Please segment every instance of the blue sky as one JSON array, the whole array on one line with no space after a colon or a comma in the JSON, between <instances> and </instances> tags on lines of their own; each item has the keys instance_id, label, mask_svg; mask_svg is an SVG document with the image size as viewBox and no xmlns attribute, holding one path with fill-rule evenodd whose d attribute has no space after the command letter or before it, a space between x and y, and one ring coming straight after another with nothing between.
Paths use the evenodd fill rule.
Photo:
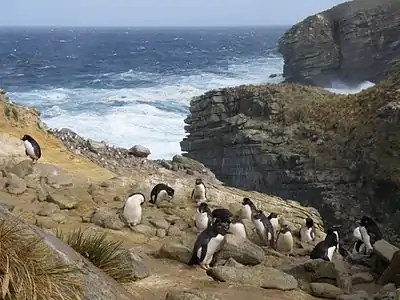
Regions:
<instances>
[{"instance_id":1,"label":"blue sky","mask_svg":"<svg viewBox=\"0 0 400 300\"><path fill-rule=\"evenodd\" d=\"M35 0L0 0L2 15L0 19L0 26L34 25L39 26L229 26L252 25L291 25L310 15L329 8L345 1L333 0L274 0L150 0Z\"/></svg>"}]
</instances>

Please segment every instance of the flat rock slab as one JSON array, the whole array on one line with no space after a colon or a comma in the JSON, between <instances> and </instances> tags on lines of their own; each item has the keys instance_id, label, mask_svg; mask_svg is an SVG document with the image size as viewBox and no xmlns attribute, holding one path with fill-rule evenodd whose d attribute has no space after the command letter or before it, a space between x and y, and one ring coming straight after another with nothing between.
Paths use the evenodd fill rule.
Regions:
<instances>
[{"instance_id":1,"label":"flat rock slab","mask_svg":"<svg viewBox=\"0 0 400 300\"><path fill-rule=\"evenodd\" d=\"M217 280L224 282L232 282L242 284L246 284L268 289L289 290L296 289L298 286L297 280L292 276L273 268L259 266L253 267L240 267L222 266L218 266L208 270L206 274Z\"/></svg>"},{"instance_id":2,"label":"flat rock slab","mask_svg":"<svg viewBox=\"0 0 400 300\"><path fill-rule=\"evenodd\" d=\"M339 296L343 295L344 293L341 289L337 287L327 283L312 283L310 284L311 290L311 292L313 296L329 299L335 299Z\"/></svg>"}]
</instances>

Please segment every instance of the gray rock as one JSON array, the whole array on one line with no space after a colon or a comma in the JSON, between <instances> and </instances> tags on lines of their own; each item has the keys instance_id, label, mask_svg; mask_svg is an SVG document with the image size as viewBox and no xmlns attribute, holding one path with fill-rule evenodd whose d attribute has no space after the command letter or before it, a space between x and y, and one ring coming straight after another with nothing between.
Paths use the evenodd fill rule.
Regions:
<instances>
[{"instance_id":1,"label":"gray rock","mask_svg":"<svg viewBox=\"0 0 400 300\"><path fill-rule=\"evenodd\" d=\"M72 209L77 207L78 203L78 202L68 191L64 190L58 190L54 192L51 192L48 196L46 200L50 202L52 202L56 204L61 208L59 209Z\"/></svg>"},{"instance_id":2,"label":"gray rock","mask_svg":"<svg viewBox=\"0 0 400 300\"><path fill-rule=\"evenodd\" d=\"M159 218L155 219L150 219L149 222L151 224L155 227L158 228L168 230L168 229L170 225L164 218Z\"/></svg>"},{"instance_id":3,"label":"gray rock","mask_svg":"<svg viewBox=\"0 0 400 300\"><path fill-rule=\"evenodd\" d=\"M364 291L357 291L356 293L352 294L347 294L341 295L336 298L339 300L368 300L370 299L368 293Z\"/></svg>"},{"instance_id":4,"label":"gray rock","mask_svg":"<svg viewBox=\"0 0 400 300\"><path fill-rule=\"evenodd\" d=\"M295 289L298 287L297 281L294 277L290 275L273 268L269 268L261 266L249 267L240 267L218 266L207 270L207 274L211 277L217 280L225 282L233 282L241 284L247 284L268 289L290 290Z\"/></svg>"},{"instance_id":5,"label":"gray rock","mask_svg":"<svg viewBox=\"0 0 400 300\"><path fill-rule=\"evenodd\" d=\"M221 299L213 295L207 294L201 291L186 291L178 292L180 291L176 291L172 292L168 292L166 296L165 300L217 300Z\"/></svg>"},{"instance_id":6,"label":"gray rock","mask_svg":"<svg viewBox=\"0 0 400 300\"><path fill-rule=\"evenodd\" d=\"M135 226L131 229L136 233L139 233L148 236L155 236L156 234L156 229L148 225L144 224L139 224Z\"/></svg>"},{"instance_id":7,"label":"gray rock","mask_svg":"<svg viewBox=\"0 0 400 300\"><path fill-rule=\"evenodd\" d=\"M366 283L370 283L370 282L374 281L374 278L372 274L367 272L359 272L361 273L357 273L351 276L352 284L354 285Z\"/></svg>"},{"instance_id":8,"label":"gray rock","mask_svg":"<svg viewBox=\"0 0 400 300\"><path fill-rule=\"evenodd\" d=\"M383 285L389 282L394 282L399 285L400 285L400 250L399 250L393 254L389 265L384 271L381 276L379 280L379 284Z\"/></svg>"},{"instance_id":9,"label":"gray rock","mask_svg":"<svg viewBox=\"0 0 400 300\"><path fill-rule=\"evenodd\" d=\"M18 195L22 194L26 191L27 187L25 181L16 175L12 173L8 173L7 178L7 190L10 194L14 194Z\"/></svg>"},{"instance_id":10,"label":"gray rock","mask_svg":"<svg viewBox=\"0 0 400 300\"><path fill-rule=\"evenodd\" d=\"M339 296L344 294L344 292L339 288L330 284L326 283L312 283L310 284L312 295L318 297L330 299L335 299Z\"/></svg>"},{"instance_id":11,"label":"gray rock","mask_svg":"<svg viewBox=\"0 0 400 300\"><path fill-rule=\"evenodd\" d=\"M97 208L92 214L90 220L90 222L102 227L111 229L116 230L121 230L125 225L122 221L119 216L115 211L111 211L105 208Z\"/></svg>"},{"instance_id":12,"label":"gray rock","mask_svg":"<svg viewBox=\"0 0 400 300\"><path fill-rule=\"evenodd\" d=\"M321 282L337 284L340 280L340 274L333 262L328 262L321 259L311 259L306 261L291 265L284 265L279 267L280 270L292 275L298 280L306 283L317 282Z\"/></svg>"},{"instance_id":13,"label":"gray rock","mask_svg":"<svg viewBox=\"0 0 400 300\"><path fill-rule=\"evenodd\" d=\"M95 153L97 153L105 149L106 149L107 146L105 142L101 142L95 141L91 139L88 139L87 143L88 147L89 150Z\"/></svg>"},{"instance_id":14,"label":"gray rock","mask_svg":"<svg viewBox=\"0 0 400 300\"><path fill-rule=\"evenodd\" d=\"M264 250L260 247L247 239L243 240L231 234L227 234L225 237L225 242L221 250L217 255L217 259L226 259L233 258L238 262L244 265L256 265L261 263L264 259Z\"/></svg>"},{"instance_id":15,"label":"gray rock","mask_svg":"<svg viewBox=\"0 0 400 300\"><path fill-rule=\"evenodd\" d=\"M128 251L130 252L127 252L124 258L127 264L131 266L132 274L132 278L134 278L134 280L139 280L151 276L150 271L144 263L142 258L138 255L132 250Z\"/></svg>"},{"instance_id":16,"label":"gray rock","mask_svg":"<svg viewBox=\"0 0 400 300\"><path fill-rule=\"evenodd\" d=\"M169 244L164 244L158 251L156 254L156 257L161 258L171 259L174 260L184 263L188 263L192 255L192 253L190 249L184 245L177 243L167 243Z\"/></svg>"},{"instance_id":17,"label":"gray rock","mask_svg":"<svg viewBox=\"0 0 400 300\"><path fill-rule=\"evenodd\" d=\"M182 233L178 226L173 225L169 227L167 233L168 236L180 236Z\"/></svg>"},{"instance_id":18,"label":"gray rock","mask_svg":"<svg viewBox=\"0 0 400 300\"><path fill-rule=\"evenodd\" d=\"M156 236L162 238L166 236L166 234L167 234L165 229L160 229L160 228L156 230Z\"/></svg>"},{"instance_id":19,"label":"gray rock","mask_svg":"<svg viewBox=\"0 0 400 300\"><path fill-rule=\"evenodd\" d=\"M53 229L57 227L58 225L58 223L50 218L51 217L44 217L38 216L37 215L35 224L40 227L44 229Z\"/></svg>"},{"instance_id":20,"label":"gray rock","mask_svg":"<svg viewBox=\"0 0 400 300\"><path fill-rule=\"evenodd\" d=\"M151 153L149 149L143 146L139 145L136 145L129 149L129 153L135 155L133 156L144 158L148 157Z\"/></svg>"},{"instance_id":21,"label":"gray rock","mask_svg":"<svg viewBox=\"0 0 400 300\"><path fill-rule=\"evenodd\" d=\"M71 175L66 173L62 171L58 172L53 172L48 174L46 179L46 183L50 186L54 188L67 187L72 186L72 179Z\"/></svg>"},{"instance_id":22,"label":"gray rock","mask_svg":"<svg viewBox=\"0 0 400 300\"><path fill-rule=\"evenodd\" d=\"M37 214L39 216L50 216L57 212L61 211L60 210L59 206L53 203L50 203L44 202L39 210Z\"/></svg>"}]
</instances>

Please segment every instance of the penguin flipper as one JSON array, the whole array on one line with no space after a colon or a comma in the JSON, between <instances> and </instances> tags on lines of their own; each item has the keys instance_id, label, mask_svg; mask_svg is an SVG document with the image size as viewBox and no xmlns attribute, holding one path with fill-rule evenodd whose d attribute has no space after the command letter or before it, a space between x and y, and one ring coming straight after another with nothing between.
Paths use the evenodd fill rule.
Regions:
<instances>
[{"instance_id":1,"label":"penguin flipper","mask_svg":"<svg viewBox=\"0 0 400 300\"><path fill-rule=\"evenodd\" d=\"M29 155L26 149L25 152L26 156L30 156Z\"/></svg>"},{"instance_id":2,"label":"penguin flipper","mask_svg":"<svg viewBox=\"0 0 400 300\"><path fill-rule=\"evenodd\" d=\"M202 262L204 259L206 255L207 251L207 247L208 245L206 244L204 245L202 245L201 248L201 254L199 260L199 262Z\"/></svg>"},{"instance_id":3,"label":"penguin flipper","mask_svg":"<svg viewBox=\"0 0 400 300\"><path fill-rule=\"evenodd\" d=\"M195 189L193 189L191 195L191 200L193 200Z\"/></svg>"},{"instance_id":4,"label":"penguin flipper","mask_svg":"<svg viewBox=\"0 0 400 300\"><path fill-rule=\"evenodd\" d=\"M198 264L198 260L197 253L193 252L191 257L187 264L191 266L193 265L197 265Z\"/></svg>"}]
</instances>

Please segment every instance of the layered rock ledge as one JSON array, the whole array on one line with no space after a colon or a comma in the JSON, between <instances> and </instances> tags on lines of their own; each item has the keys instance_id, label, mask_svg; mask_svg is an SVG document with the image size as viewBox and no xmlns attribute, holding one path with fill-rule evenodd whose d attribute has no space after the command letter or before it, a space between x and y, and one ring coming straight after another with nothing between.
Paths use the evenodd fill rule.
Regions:
<instances>
[{"instance_id":1,"label":"layered rock ledge","mask_svg":"<svg viewBox=\"0 0 400 300\"><path fill-rule=\"evenodd\" d=\"M400 65L400 2L395 0L374 1L366 0L349 1L322 12L309 17L290 28L279 41L279 50L284 58L284 76L287 81L328 87L334 81L340 80L350 84L358 84L366 80L376 82L387 79L387 73L398 70Z\"/></svg>"},{"instance_id":2,"label":"layered rock ledge","mask_svg":"<svg viewBox=\"0 0 400 300\"><path fill-rule=\"evenodd\" d=\"M292 84L253 86L242 86L211 91L192 100L190 108L191 113L185 121L188 135L181 143L182 150L187 152L186 156L202 162L214 172L218 178L227 184L249 190L255 190L276 195L286 199L294 199L305 205L309 205L318 208L326 224L339 223L345 225L342 230L350 232L355 220L363 214L368 214L376 218L384 227L385 237L394 242L399 242L400 222L400 204L399 200L400 168L398 157L400 149L399 113L400 105L400 75L395 75L389 80L355 95L336 95L321 89Z\"/></svg>"}]
</instances>

